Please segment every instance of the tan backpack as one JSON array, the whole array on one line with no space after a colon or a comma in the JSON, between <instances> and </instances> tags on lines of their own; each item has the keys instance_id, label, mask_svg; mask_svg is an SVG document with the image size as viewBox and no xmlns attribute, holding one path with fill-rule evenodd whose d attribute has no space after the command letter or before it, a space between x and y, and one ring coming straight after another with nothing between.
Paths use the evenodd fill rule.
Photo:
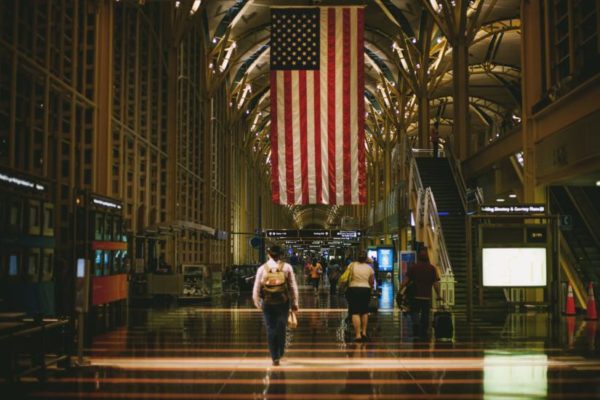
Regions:
<instances>
[{"instance_id":1,"label":"tan backpack","mask_svg":"<svg viewBox=\"0 0 600 400\"><path fill-rule=\"evenodd\" d=\"M262 292L263 302L266 304L279 304L287 302L289 299L289 292L287 280L283 269L284 265L282 261L278 261L277 268L268 267L266 263L263 266L264 271L261 283L262 287Z\"/></svg>"}]
</instances>

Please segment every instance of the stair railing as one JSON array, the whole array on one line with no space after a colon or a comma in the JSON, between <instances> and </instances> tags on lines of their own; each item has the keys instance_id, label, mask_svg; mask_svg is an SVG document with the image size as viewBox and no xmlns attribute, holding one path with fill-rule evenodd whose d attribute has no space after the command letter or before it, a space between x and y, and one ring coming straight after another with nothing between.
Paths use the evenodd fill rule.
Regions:
<instances>
[{"instance_id":1,"label":"stair railing","mask_svg":"<svg viewBox=\"0 0 600 400\"><path fill-rule=\"evenodd\" d=\"M462 171L460 160L457 159L454 151L452 141L448 140L445 145L445 153L450 165L453 176L457 185L459 195L465 212L477 211L483 203L483 193L481 188L477 187L474 190L467 187Z\"/></svg>"},{"instance_id":2,"label":"stair railing","mask_svg":"<svg viewBox=\"0 0 600 400\"><path fill-rule=\"evenodd\" d=\"M415 212L415 225L417 232L417 238L423 241L429 248L433 256L434 264L438 265L442 274L442 278L448 281L454 281L451 263L449 257L435 200L431 188L424 188L412 149L408 146L406 141L402 141L406 146L405 158L408 165L408 187L407 194L409 197L409 205ZM453 290L451 290L452 294L451 299L447 299L447 304L454 304Z\"/></svg>"}]
</instances>

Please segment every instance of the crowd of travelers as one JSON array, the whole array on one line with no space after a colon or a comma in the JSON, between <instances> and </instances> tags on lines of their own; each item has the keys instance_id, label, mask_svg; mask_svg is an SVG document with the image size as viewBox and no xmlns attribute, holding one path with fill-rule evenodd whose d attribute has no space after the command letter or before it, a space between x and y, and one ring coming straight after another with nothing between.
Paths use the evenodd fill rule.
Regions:
<instances>
[{"instance_id":1,"label":"crowd of travelers","mask_svg":"<svg viewBox=\"0 0 600 400\"><path fill-rule=\"evenodd\" d=\"M258 268L253 287L252 298L255 306L262 311L266 327L268 346L274 366L278 366L285 352L286 336L286 329L297 324L297 314L299 310L297 273L312 290L317 297L324 286L324 280L329 281L329 295L344 294L348 305L348 324L353 329L353 343L363 343L371 340L368 330L369 313L373 310L372 302L378 300L374 290L376 283L376 271L366 252L359 250L354 257L327 260L314 257L304 261L296 256L290 258L291 263L284 262L282 248L274 244L268 250L268 261ZM413 324L413 337L420 339L427 339L433 289L440 300L439 275L438 270L429 261L427 249L423 247L418 251L416 262L411 265L403 280L398 292L397 301L409 304L411 317ZM303 270L295 272L294 268Z\"/></svg>"}]
</instances>

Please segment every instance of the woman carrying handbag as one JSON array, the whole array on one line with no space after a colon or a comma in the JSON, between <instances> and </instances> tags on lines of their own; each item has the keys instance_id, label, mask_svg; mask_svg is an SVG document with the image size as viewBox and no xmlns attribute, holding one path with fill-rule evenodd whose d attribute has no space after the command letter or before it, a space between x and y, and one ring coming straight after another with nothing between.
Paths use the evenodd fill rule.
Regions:
<instances>
[{"instance_id":1,"label":"woman carrying handbag","mask_svg":"<svg viewBox=\"0 0 600 400\"><path fill-rule=\"evenodd\" d=\"M354 342L365 342L370 340L367 331L369 308L369 304L375 280L373 270L367 262L367 253L363 250L359 251L355 262L352 262L348 267L348 288L346 291L346 297L349 307L349 314L351 317L355 335ZM344 275L340 279L341 282Z\"/></svg>"}]
</instances>

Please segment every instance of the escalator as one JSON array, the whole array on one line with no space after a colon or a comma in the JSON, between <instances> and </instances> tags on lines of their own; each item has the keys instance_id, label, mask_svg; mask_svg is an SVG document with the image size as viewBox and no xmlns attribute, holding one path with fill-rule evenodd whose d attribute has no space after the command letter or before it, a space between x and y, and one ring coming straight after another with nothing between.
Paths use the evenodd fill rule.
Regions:
<instances>
[{"instance_id":1,"label":"escalator","mask_svg":"<svg viewBox=\"0 0 600 400\"><path fill-rule=\"evenodd\" d=\"M455 301L457 308L466 307L467 301L467 252L465 214L465 210L451 166L447 158L415 158L423 186L430 187L434 196L450 261L456 282L455 287ZM505 307L507 303L504 293L500 288L485 288L485 307ZM478 268L473 268L473 285L478 288L480 279ZM478 304L477 298L473 298L473 304ZM473 248L477 248L478 243L473 243ZM474 296L477 297L477 290L473 290Z\"/></svg>"},{"instance_id":2,"label":"escalator","mask_svg":"<svg viewBox=\"0 0 600 400\"><path fill-rule=\"evenodd\" d=\"M570 216L571 223L561 229L562 236L565 241L572 256L570 264L571 269L585 286L591 281L597 286L600 282L600 206L600 188L594 187L584 187L552 186L550 190L550 206L552 214L559 214L563 216Z\"/></svg>"},{"instance_id":3,"label":"escalator","mask_svg":"<svg viewBox=\"0 0 600 400\"><path fill-rule=\"evenodd\" d=\"M449 257L456 282L455 287L455 305L460 306L466 305L466 260L465 231L465 215L461 200L447 158L416 158L417 167L424 187L430 187L435 198Z\"/></svg>"}]
</instances>

